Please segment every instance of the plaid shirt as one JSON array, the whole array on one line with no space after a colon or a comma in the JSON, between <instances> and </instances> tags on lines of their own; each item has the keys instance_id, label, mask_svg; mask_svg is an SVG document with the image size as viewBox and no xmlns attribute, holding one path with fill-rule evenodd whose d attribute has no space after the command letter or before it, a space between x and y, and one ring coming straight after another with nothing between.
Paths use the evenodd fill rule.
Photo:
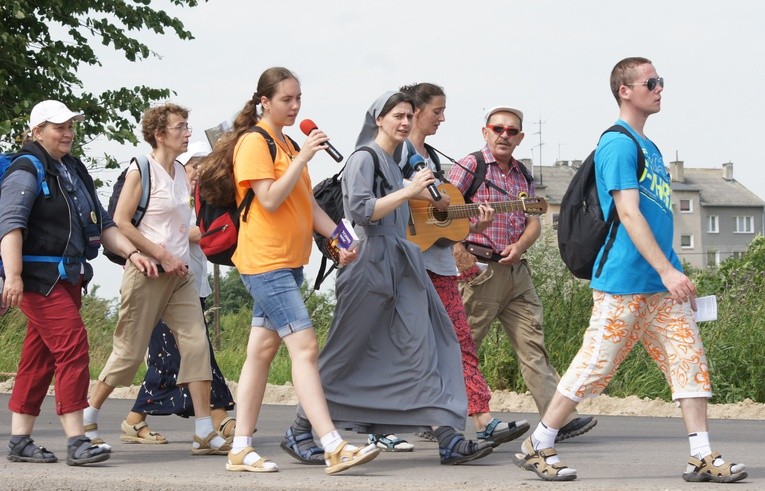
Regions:
<instances>
[{"instance_id":1,"label":"plaid shirt","mask_svg":"<svg viewBox=\"0 0 765 491\"><path fill-rule=\"evenodd\" d=\"M486 179L498 187L507 191L508 196L491 187L487 187L484 181L470 200L475 203L506 201L516 200L522 191L530 197L535 196L535 187L533 183L528 184L518 165L522 165L516 159L512 158L510 170L506 173L501 170L487 145L481 150L487 165ZM482 233L477 234L471 233L467 240L474 243L491 248L497 253L503 251L505 247L518 241L525 229L527 218L521 210L516 212L497 213L492 222ZM449 179L460 191L464 195L473 181L473 175L458 165L452 165L449 175ZM460 161L461 165L473 171L477 168L477 159L472 155L468 155ZM478 218L474 217L470 219L472 223L477 222Z\"/></svg>"}]
</instances>

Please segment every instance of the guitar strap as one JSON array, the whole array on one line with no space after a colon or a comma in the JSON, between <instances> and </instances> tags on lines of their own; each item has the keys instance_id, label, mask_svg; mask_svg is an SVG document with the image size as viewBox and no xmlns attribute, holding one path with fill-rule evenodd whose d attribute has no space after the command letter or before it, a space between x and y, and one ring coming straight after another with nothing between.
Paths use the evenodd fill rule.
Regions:
<instances>
[{"instance_id":1,"label":"guitar strap","mask_svg":"<svg viewBox=\"0 0 765 491\"><path fill-rule=\"evenodd\" d=\"M511 198L507 191L494 184L492 181L486 179L486 163L481 150L472 154L476 159L477 164L475 172L451 157L445 154L436 148L426 144L429 154L433 151L432 155L439 154L447 159L453 164L458 166L474 177L464 196L467 202L472 202L471 198L483 182L488 187L493 189ZM519 167L528 183L532 182L533 178L523 164L518 162ZM449 182L444 176L443 182ZM440 162L438 166L440 170Z\"/></svg>"}]
</instances>

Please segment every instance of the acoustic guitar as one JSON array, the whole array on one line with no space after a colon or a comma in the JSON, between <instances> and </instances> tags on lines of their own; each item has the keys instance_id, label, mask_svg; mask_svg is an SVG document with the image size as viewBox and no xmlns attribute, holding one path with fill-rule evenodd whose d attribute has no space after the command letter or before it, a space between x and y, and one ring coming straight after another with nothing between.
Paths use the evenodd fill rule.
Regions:
<instances>
[{"instance_id":1,"label":"acoustic guitar","mask_svg":"<svg viewBox=\"0 0 765 491\"><path fill-rule=\"evenodd\" d=\"M468 236L470 223L468 218L480 215L478 203L466 204L461 192L452 184L444 183L438 187L441 193L450 196L450 204L446 211L438 211L429 201L421 200L409 200L410 219L407 229L407 238L425 251L440 239L447 239L453 242L458 242L463 240ZM543 197L525 197L512 201L490 202L491 207L498 213L521 211L527 214L537 215L547 213L547 203Z\"/></svg>"}]
</instances>

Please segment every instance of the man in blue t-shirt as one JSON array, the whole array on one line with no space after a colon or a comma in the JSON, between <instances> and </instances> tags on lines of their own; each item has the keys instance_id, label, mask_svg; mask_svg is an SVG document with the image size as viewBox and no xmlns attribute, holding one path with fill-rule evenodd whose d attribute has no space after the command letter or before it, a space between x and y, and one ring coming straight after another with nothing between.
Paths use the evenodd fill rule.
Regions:
<instances>
[{"instance_id":1,"label":"man in blue t-shirt","mask_svg":"<svg viewBox=\"0 0 765 491\"><path fill-rule=\"evenodd\" d=\"M744 465L727 463L711 450L707 427L707 399L712 396L709 371L704 350L694 318L696 287L683 272L681 263L672 248L673 221L670 179L658 149L642 132L649 116L660 111L664 82L648 58L625 58L611 72L611 88L620 110L618 123L628 129L636 139L645 158L645 171L637 177L637 156L635 144L626 134L610 132L603 135L595 152L595 172L598 191L604 216L615 206L621 222L606 262L601 266L602 249L595 263L595 269L602 266L601 275L591 281L594 303L591 319L580 350L561 379L554 396L534 433L524 441L521 452L514 455L513 460L520 468L533 471L544 480L564 481L576 479L576 470L561 464L554 447L555 437L568 415L582 399L599 395L605 388L620 364L637 342L641 342L670 382L673 400L679 403L688 433L691 457L682 477L689 482L734 482L747 478Z\"/></svg>"}]
</instances>

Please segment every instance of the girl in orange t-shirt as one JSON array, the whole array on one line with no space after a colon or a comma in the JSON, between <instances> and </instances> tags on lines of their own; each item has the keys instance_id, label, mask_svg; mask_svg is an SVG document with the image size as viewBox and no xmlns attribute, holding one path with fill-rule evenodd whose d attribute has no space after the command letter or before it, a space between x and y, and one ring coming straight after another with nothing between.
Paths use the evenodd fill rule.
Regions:
<instances>
[{"instance_id":1,"label":"girl in orange t-shirt","mask_svg":"<svg viewBox=\"0 0 765 491\"><path fill-rule=\"evenodd\" d=\"M285 68L272 67L261 74L255 93L236 117L233 131L217 143L208 165L225 162L211 171L234 174L228 181L236 185L227 196L236 195L237 204L241 203L250 188L256 193L246 220L240 223L237 251L232 258L254 300L252 326L247 348L247 356L239 378L237 424L226 468L233 471L270 472L278 470L276 464L261 457L252 446L252 437L261 407L270 366L283 340L288 350L292 364L292 380L299 401L321 440L329 475L372 460L380 451L372 445L359 449L342 440L330 417L318 371L318 343L300 291L303 280L303 266L308 262L313 231L329 237L336 225L319 206L313 197L307 165L316 152L327 148L327 136L317 129L309 135L300 152L282 132L283 128L294 124L301 105L301 87L294 74ZM255 124L266 130L278 147L273 160L263 136L249 129ZM355 260L357 253L341 250L341 266ZM259 104L263 112L256 111Z\"/></svg>"}]
</instances>

